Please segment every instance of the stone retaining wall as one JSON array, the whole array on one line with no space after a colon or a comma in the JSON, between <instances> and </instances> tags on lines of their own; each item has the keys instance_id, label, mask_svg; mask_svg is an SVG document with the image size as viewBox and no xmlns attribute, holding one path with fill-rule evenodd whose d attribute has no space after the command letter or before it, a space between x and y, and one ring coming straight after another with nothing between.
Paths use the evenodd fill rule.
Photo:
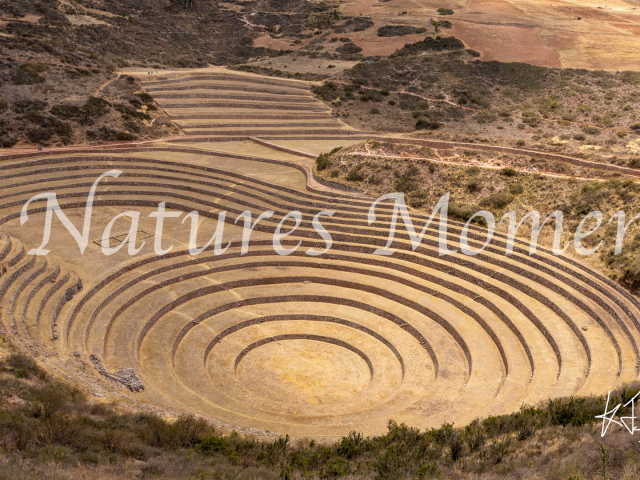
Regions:
<instances>
[{"instance_id":1,"label":"stone retaining wall","mask_svg":"<svg viewBox=\"0 0 640 480\"><path fill-rule=\"evenodd\" d=\"M273 149L296 155L314 159L317 156L309 153L279 145L271 143L256 137L250 137L250 140L257 144Z\"/></svg>"},{"instance_id":2,"label":"stone retaining wall","mask_svg":"<svg viewBox=\"0 0 640 480\"><path fill-rule=\"evenodd\" d=\"M303 120L314 119L335 119L332 115L328 114L322 115L310 115L298 116L294 115L260 114L200 114L198 115L168 115L173 120L182 120L205 119L252 119L275 120L294 120L299 119ZM190 128L192 126L185 126Z\"/></svg>"},{"instance_id":3,"label":"stone retaining wall","mask_svg":"<svg viewBox=\"0 0 640 480\"><path fill-rule=\"evenodd\" d=\"M9 267L13 267L14 266L23 258L24 258L25 254L24 246L22 242L18 240L19 244L19 247L17 252L11 257L7 260Z\"/></svg>"},{"instance_id":4,"label":"stone retaining wall","mask_svg":"<svg viewBox=\"0 0 640 480\"><path fill-rule=\"evenodd\" d=\"M41 302L36 315L36 325L39 326L41 317L44 309L46 305L53 295L59 290L66 284L70 277L70 273L67 273L64 277L55 283L45 294Z\"/></svg>"},{"instance_id":5,"label":"stone retaining wall","mask_svg":"<svg viewBox=\"0 0 640 480\"><path fill-rule=\"evenodd\" d=\"M254 104L217 102L203 103L170 104L158 102L159 105L164 109L183 109L206 108L222 108L245 109L252 109L257 110L261 109L274 110L301 111L318 112L326 111L326 109L317 107L277 104Z\"/></svg>"},{"instance_id":6,"label":"stone retaining wall","mask_svg":"<svg viewBox=\"0 0 640 480\"><path fill-rule=\"evenodd\" d=\"M239 135L256 136L281 135L283 130L269 130L269 125L263 125L265 129L251 130L252 129L230 131L226 130L212 130L192 132L187 132L187 135L191 136L200 135L209 135L224 136L228 135L241 136ZM323 129L297 128L288 130L290 135L335 135L346 134L348 130L338 129ZM291 137L290 140L296 140L296 137Z\"/></svg>"},{"instance_id":7,"label":"stone retaining wall","mask_svg":"<svg viewBox=\"0 0 640 480\"><path fill-rule=\"evenodd\" d=\"M269 102L278 102L286 104L309 103L318 103L315 99L308 97L294 97L288 98L254 95L236 95L214 94L205 93L183 94L175 94L167 93L154 95L154 99L157 103L157 99L182 99L205 98L215 99L236 100L258 101Z\"/></svg>"},{"instance_id":8,"label":"stone retaining wall","mask_svg":"<svg viewBox=\"0 0 640 480\"><path fill-rule=\"evenodd\" d=\"M200 90L238 91L242 91L260 93L265 93L275 95L288 96L292 95L297 97L305 92L294 92L283 90L277 90L265 88L249 87L242 85L235 85L231 86L225 85L219 85L203 84L201 85L173 86L165 88L161 87L146 88L147 92L177 91Z\"/></svg>"},{"instance_id":9,"label":"stone retaining wall","mask_svg":"<svg viewBox=\"0 0 640 480\"><path fill-rule=\"evenodd\" d=\"M260 78L238 75L190 75L192 76L176 79L157 81L141 82L144 87L151 86L173 84L197 80L218 80L250 83L259 84L272 85L309 91L311 86L298 83L282 81L268 80Z\"/></svg>"}]
</instances>

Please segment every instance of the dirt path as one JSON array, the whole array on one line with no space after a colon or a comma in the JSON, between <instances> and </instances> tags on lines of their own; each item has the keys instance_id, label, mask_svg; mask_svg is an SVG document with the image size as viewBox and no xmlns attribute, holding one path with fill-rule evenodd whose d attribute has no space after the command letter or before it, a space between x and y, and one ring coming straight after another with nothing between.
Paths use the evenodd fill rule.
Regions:
<instances>
[{"instance_id":1,"label":"dirt path","mask_svg":"<svg viewBox=\"0 0 640 480\"><path fill-rule=\"evenodd\" d=\"M111 143L99 145L81 145L46 148L42 150L41 154L51 153L51 154L82 150L110 149L116 147L133 147L141 145L150 145L168 142L184 139L184 136L172 136L157 139L128 142ZM358 155L373 157L407 159L413 159L417 160L422 159L442 163L466 166L476 166L481 168L496 169L501 169L505 167L497 166L485 163L469 163L445 160L438 154L439 160L431 158L412 156L382 155L371 153L367 148L367 153L362 153L358 152ZM8 149L0 149L0 158L10 156L24 154L36 154L40 152L35 148L12 148ZM561 178L567 178L583 180L605 181L609 178L597 177L588 178L579 176L563 175L535 170L533 173L538 173L542 175ZM546 152L540 152L532 150L516 149L511 149L515 155L520 155L529 156L537 154L546 154ZM598 170L604 166L594 162L588 162L591 164L584 167ZM464 148L473 149L475 146L480 147L484 147L487 145L479 144L464 144ZM209 138L209 135L194 135L188 137L193 139L202 138ZM397 143L402 144L403 137L396 137ZM370 136L373 140L377 139L384 140L384 138L375 136ZM533 172L522 169L515 169L521 172L528 173ZM562 162L561 157L556 160ZM410 137L405 140L412 140ZM625 173L621 168L621 173ZM306 157L309 155L300 155ZM586 161L578 159L582 162ZM633 180L639 182L640 180Z\"/></svg>"},{"instance_id":2,"label":"dirt path","mask_svg":"<svg viewBox=\"0 0 640 480\"><path fill-rule=\"evenodd\" d=\"M453 161L447 160L438 155L438 159L414 156L406 156L384 155L369 153L364 153L358 152L357 155L367 157L369 157L403 159L416 160L427 160L431 162L443 164L455 165L473 167L488 169L500 170L506 167L493 165L483 163L472 163ZM519 168L512 168L515 170L522 173L533 173L550 177L591 181L606 181L610 178L592 177L584 177L558 174L546 172L535 169L532 171ZM634 180L634 182L640 182L640 180Z\"/></svg>"},{"instance_id":3,"label":"dirt path","mask_svg":"<svg viewBox=\"0 0 640 480\"><path fill-rule=\"evenodd\" d=\"M122 74L117 74L117 76L116 77L111 79L104 83L94 92L93 96L97 98L106 86L119 79L121 75Z\"/></svg>"}]
</instances>

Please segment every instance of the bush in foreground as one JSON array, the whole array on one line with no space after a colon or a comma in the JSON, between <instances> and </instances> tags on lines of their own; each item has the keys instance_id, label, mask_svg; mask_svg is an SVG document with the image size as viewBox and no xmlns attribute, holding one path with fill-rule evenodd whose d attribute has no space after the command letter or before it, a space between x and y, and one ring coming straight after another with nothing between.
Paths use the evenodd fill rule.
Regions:
<instances>
[{"instance_id":1,"label":"bush in foreground","mask_svg":"<svg viewBox=\"0 0 640 480\"><path fill-rule=\"evenodd\" d=\"M191 415L183 415L171 421L152 414L120 414L113 406L90 403L78 390L53 380L29 357L14 353L0 365L0 454L3 478L42 478L54 464L59 478L71 478L62 473L68 469L69 475L100 478L147 478L152 475L168 478L259 478L263 479L296 478L410 479L437 476L441 478L521 478L525 476L540 478L569 478L561 474L569 466L574 478L593 478L605 463L610 478L621 478L622 472L640 472L640 449L636 440L622 428L612 427L604 440L592 423L600 422L595 417L604 412L607 398L603 396L553 399L534 405L524 405L515 413L478 419L459 429L450 423L424 431L390 420L385 434L369 437L353 431L334 443L321 444L311 440L292 441L288 436L267 440L243 438L236 433L223 434L202 419ZM638 385L631 385L612 392L608 408L629 402L638 390ZM619 417L631 415L631 407L623 407L616 413ZM549 441L559 447L549 450Z\"/></svg>"}]
</instances>

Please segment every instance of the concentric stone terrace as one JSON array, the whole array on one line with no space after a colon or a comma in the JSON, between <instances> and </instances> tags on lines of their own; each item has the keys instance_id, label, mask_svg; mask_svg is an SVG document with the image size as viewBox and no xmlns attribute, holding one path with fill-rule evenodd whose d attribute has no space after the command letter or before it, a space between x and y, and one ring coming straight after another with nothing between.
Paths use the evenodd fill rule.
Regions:
<instances>
[{"instance_id":1,"label":"concentric stone terrace","mask_svg":"<svg viewBox=\"0 0 640 480\"><path fill-rule=\"evenodd\" d=\"M351 132L349 127L333 117L325 105L310 94L310 85L304 82L273 78L260 78L253 76L213 71L209 73L199 73L186 74L177 78L155 77L144 83L147 90L174 121L187 135L198 136L226 137L239 136L310 136L345 135Z\"/></svg>"},{"instance_id":2,"label":"concentric stone terrace","mask_svg":"<svg viewBox=\"0 0 640 480\"><path fill-rule=\"evenodd\" d=\"M531 257L523 243L517 243L513 255L504 256L505 240L497 235L481 254L438 256L437 224L429 229L420 247L413 251L406 231L399 229L393 256L372 255L374 250L385 245L392 211L389 204L377 205L377 220L369 226L366 218L372 199L324 188L308 177L308 158L256 145L232 140L191 148L185 143L6 159L0 166L0 229L9 235L0 239L0 255L6 270L0 278L3 329L34 351L56 357L61 370L76 351L83 360L95 354L110 373L132 367L146 388L134 398L177 412L193 412L227 425L327 439L356 430L371 434L383 431L389 418L423 428L453 421L458 425L489 414L506 413L553 396L598 393L637 378L640 302L604 277L569 258L553 256L543 249ZM45 217L43 201L31 202L28 221L21 227L19 215L26 200L39 193L55 191L63 213L80 229L90 187L99 175L114 168L123 172L118 178L105 178L97 187L88 246L84 255L55 216L48 256L35 258L24 253L40 244ZM162 257L153 254L155 219L148 216L163 201L169 211L200 213L198 244L204 244L214 232L219 211L227 211L223 243L232 242L226 251L216 254L213 244L199 255L188 254L189 220L165 218L162 246L174 248ZM146 244L136 256L129 256L125 248L106 258L99 247L104 228L116 214L126 211L140 211L137 245ZM302 212L301 226L282 242L286 248L299 248L287 256L275 254L272 235L285 214L295 210ZM241 253L242 229L233 222L244 210L256 217L268 209L276 213L256 224L247 253ZM323 251L326 245L311 224L315 214L324 209L337 212L321 221L334 240L330 250L316 257L307 250ZM120 218L113 223L111 246L121 242L127 234L132 221ZM449 222L450 247L459 248L460 225ZM472 248L482 246L486 237L478 226L469 237ZM428 217L415 213L412 220L420 226Z\"/></svg>"}]
</instances>

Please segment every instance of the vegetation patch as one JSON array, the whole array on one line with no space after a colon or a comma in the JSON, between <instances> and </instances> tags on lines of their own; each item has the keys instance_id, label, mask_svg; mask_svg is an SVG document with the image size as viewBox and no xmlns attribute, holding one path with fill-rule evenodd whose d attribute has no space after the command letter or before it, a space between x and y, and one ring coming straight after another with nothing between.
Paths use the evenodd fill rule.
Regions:
<instances>
[{"instance_id":1,"label":"vegetation patch","mask_svg":"<svg viewBox=\"0 0 640 480\"><path fill-rule=\"evenodd\" d=\"M604 460L609 475L615 476L640 463L635 457L616 455L600 456L600 445L612 445L632 452L633 437L622 428L611 427L605 438L601 439L596 417L604 412L607 396L551 399L536 405L524 405L514 413L477 419L460 429L449 423L423 431L389 419L385 434L368 437L354 431L334 442L323 444L311 440L293 441L287 436L266 440L244 438L234 432L226 435L202 419L187 414L168 420L151 413L121 414L112 405L92 403L78 390L51 378L29 356L13 353L0 364L0 382L4 401L0 406L0 441L3 447L3 474L9 478L43 478L54 463L57 471L104 478L116 478L113 468L117 465L138 478L205 478L204 473L215 469L217 479L251 478L271 479L284 478L415 478L467 476L502 478L521 466L521 456L528 457L527 468L545 478L562 468L570 451L574 472L588 472L601 467ZM638 385L629 385L611 393L609 405L625 404L636 394ZM563 448L542 456L539 448L550 439L562 442ZM631 407L622 407L617 413L619 417L631 415ZM458 211L455 206L450 212L464 216L472 211ZM26 473L23 467L27 459L30 466Z\"/></svg>"},{"instance_id":2,"label":"vegetation patch","mask_svg":"<svg viewBox=\"0 0 640 480\"><path fill-rule=\"evenodd\" d=\"M378 28L377 35L380 37L390 37L403 36L413 34L418 34L426 32L426 28L422 27L415 27L407 25L389 25Z\"/></svg>"},{"instance_id":3,"label":"vegetation patch","mask_svg":"<svg viewBox=\"0 0 640 480\"><path fill-rule=\"evenodd\" d=\"M12 83L15 85L32 85L44 83L47 78L42 74L48 69L44 65L28 63L23 63L15 69L12 78Z\"/></svg>"}]
</instances>

